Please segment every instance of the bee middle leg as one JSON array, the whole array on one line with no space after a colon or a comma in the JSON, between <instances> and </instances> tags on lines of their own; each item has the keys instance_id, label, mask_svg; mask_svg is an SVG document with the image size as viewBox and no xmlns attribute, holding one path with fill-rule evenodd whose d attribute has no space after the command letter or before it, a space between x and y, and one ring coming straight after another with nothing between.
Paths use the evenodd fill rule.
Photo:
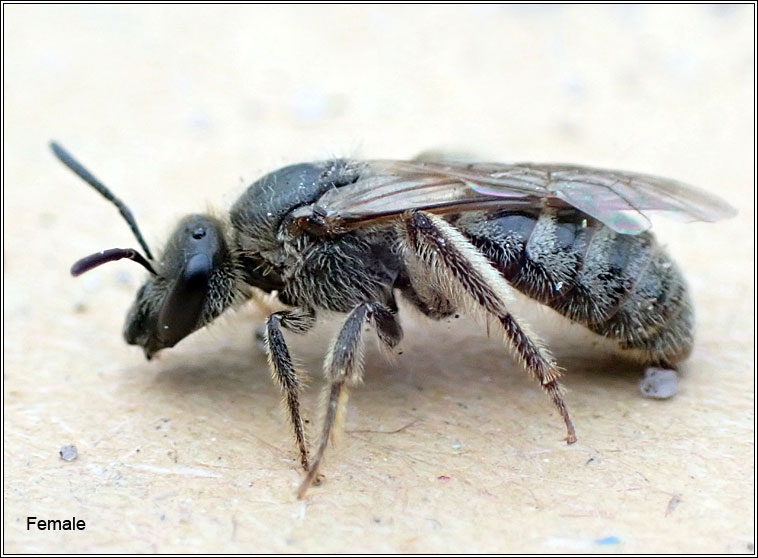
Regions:
<instances>
[{"instance_id":1,"label":"bee middle leg","mask_svg":"<svg viewBox=\"0 0 758 558\"><path fill-rule=\"evenodd\" d=\"M298 490L298 498L302 498L307 490L317 477L319 466L328 443L333 437L334 426L341 421L347 399L347 386L359 384L362 380L363 362L363 327L365 323L372 323L381 342L388 348L394 347L402 339L402 330L394 312L381 303L361 303L350 312L341 330L333 342L325 359L324 369L329 385L324 389L328 401L319 445L310 467Z\"/></svg>"},{"instance_id":2,"label":"bee middle leg","mask_svg":"<svg viewBox=\"0 0 758 558\"><path fill-rule=\"evenodd\" d=\"M315 321L315 312L296 309L294 310L275 312L268 317L263 334L263 339L273 378L280 386L284 394L294 432L296 442L299 448L301 465L307 471L309 467L308 454L300 409L299 394L302 383L293 365L292 360L281 330L282 327L297 333L304 333L311 329Z\"/></svg>"},{"instance_id":3,"label":"bee middle leg","mask_svg":"<svg viewBox=\"0 0 758 558\"><path fill-rule=\"evenodd\" d=\"M410 246L407 255L410 259L421 263L435 283L453 296L462 291L464 302L472 303L495 317L503 329L508 345L525 368L535 376L558 410L565 423L567 431L566 442L572 445L576 440L576 434L562 395L558 379L560 371L550 354L524 326L519 324L507 308L506 301L510 299L510 287L500 274L489 262L484 255L455 228L439 217L431 214L417 211L406 213L403 218L402 233Z\"/></svg>"}]
</instances>

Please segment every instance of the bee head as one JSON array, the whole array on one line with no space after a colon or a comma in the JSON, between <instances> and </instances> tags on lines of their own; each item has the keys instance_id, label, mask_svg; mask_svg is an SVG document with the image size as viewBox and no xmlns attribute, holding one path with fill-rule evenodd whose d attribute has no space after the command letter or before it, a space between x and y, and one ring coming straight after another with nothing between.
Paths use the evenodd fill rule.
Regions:
<instances>
[{"instance_id":1,"label":"bee head","mask_svg":"<svg viewBox=\"0 0 758 558\"><path fill-rule=\"evenodd\" d=\"M209 215L190 215L181 220L171 237L157 266L158 272L152 274L140 288L128 314L124 330L124 337L128 344L143 346L147 359L162 349L172 347L188 335L208 323L220 313L226 305L219 307L217 298L224 292L223 287L228 279L227 266L230 256L224 236L222 223Z\"/></svg>"},{"instance_id":2,"label":"bee head","mask_svg":"<svg viewBox=\"0 0 758 558\"><path fill-rule=\"evenodd\" d=\"M151 274L140 288L128 314L123 333L127 343L142 346L148 359L162 349L172 347L191 333L207 324L235 300L236 286L235 265L225 238L223 222L209 215L193 214L182 219L169 239L160 260L155 261L128 208L64 150L58 144L52 143L51 147L58 158L84 180L117 206L144 250L145 256L135 249L113 249L101 251L79 260L71 268L72 275L78 276L102 264L123 259L130 259L146 268Z\"/></svg>"}]
</instances>

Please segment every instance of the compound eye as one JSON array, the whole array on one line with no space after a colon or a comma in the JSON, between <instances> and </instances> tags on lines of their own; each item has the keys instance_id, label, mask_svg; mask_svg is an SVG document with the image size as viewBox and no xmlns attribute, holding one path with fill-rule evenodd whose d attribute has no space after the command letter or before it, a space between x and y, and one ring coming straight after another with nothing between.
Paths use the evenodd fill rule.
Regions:
<instances>
[{"instance_id":1,"label":"compound eye","mask_svg":"<svg viewBox=\"0 0 758 558\"><path fill-rule=\"evenodd\" d=\"M212 262L206 254L200 253L190 257L183 270L167 297L159 313L156 336L161 348L172 347L182 339L194 331L197 327L203 311L209 290L212 271Z\"/></svg>"}]
</instances>

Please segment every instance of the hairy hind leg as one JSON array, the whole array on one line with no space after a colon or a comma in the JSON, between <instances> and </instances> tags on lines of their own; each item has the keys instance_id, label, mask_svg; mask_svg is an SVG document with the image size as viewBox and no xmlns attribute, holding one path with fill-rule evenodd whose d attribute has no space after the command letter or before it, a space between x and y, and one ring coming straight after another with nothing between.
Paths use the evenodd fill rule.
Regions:
<instances>
[{"instance_id":1,"label":"hairy hind leg","mask_svg":"<svg viewBox=\"0 0 758 558\"><path fill-rule=\"evenodd\" d=\"M404 215L404 233L410 248L408 258L414 258L424 264L437 284L449 291L452 297L462 290L464 300L477 306L496 318L502 327L509 347L525 368L536 377L557 408L565 423L567 431L566 442L570 444L576 441L575 431L563 398L558 380L560 371L547 350L507 310L506 302L510 297L510 286L479 251L456 229L437 216L420 212L412 212Z\"/></svg>"},{"instance_id":2,"label":"hairy hind leg","mask_svg":"<svg viewBox=\"0 0 758 558\"><path fill-rule=\"evenodd\" d=\"M368 322L373 323L380 341L387 347L394 347L402 337L402 331L394 313L384 305L377 303L362 303L350 312L342 328L332 344L324 363L325 374L329 384L325 389L327 400L327 406L319 445L309 469L298 490L298 498L302 498L316 478L321 461L329 440L333 438L333 430L336 424L340 422L347 400L347 386L359 384L362 380L363 358L363 325Z\"/></svg>"}]
</instances>

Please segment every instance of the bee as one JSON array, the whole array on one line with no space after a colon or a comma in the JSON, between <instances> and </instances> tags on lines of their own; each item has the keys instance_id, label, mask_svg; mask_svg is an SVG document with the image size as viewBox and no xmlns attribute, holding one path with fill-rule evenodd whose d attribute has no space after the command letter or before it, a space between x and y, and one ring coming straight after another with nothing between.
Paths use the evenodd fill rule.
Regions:
<instances>
[{"instance_id":1,"label":"bee","mask_svg":"<svg viewBox=\"0 0 758 558\"><path fill-rule=\"evenodd\" d=\"M546 346L512 307L517 291L618 345L619 349L651 370L673 371L691 353L695 317L683 274L652 235L647 212L662 211L692 220L714 221L734 215L735 210L719 198L676 181L644 174L561 164L502 164L419 159L409 161L340 159L291 165L265 175L248 187L224 218L195 213L181 219L159 257L154 257L127 207L57 143L50 143L56 157L118 208L143 249L109 249L80 259L70 270L76 276L102 264L127 257L150 272L129 311L123 333L126 343L142 347L147 360L213 321L227 309L241 305L258 289L275 295L288 309L272 313L265 322L264 340L272 376L282 390L305 476L297 493L301 499L317 477L327 443L345 405L347 390L361 382L365 325L373 326L381 345L392 350L403 337L396 298L400 296L430 319L438 320L460 312L479 313L500 327L510 354L539 382L565 423L567 444L575 443L576 435L559 381L561 371ZM306 443L300 404L301 382L281 330L304 334L327 311L347 315L324 361L326 410L318 444L312 457Z\"/></svg>"}]
</instances>

